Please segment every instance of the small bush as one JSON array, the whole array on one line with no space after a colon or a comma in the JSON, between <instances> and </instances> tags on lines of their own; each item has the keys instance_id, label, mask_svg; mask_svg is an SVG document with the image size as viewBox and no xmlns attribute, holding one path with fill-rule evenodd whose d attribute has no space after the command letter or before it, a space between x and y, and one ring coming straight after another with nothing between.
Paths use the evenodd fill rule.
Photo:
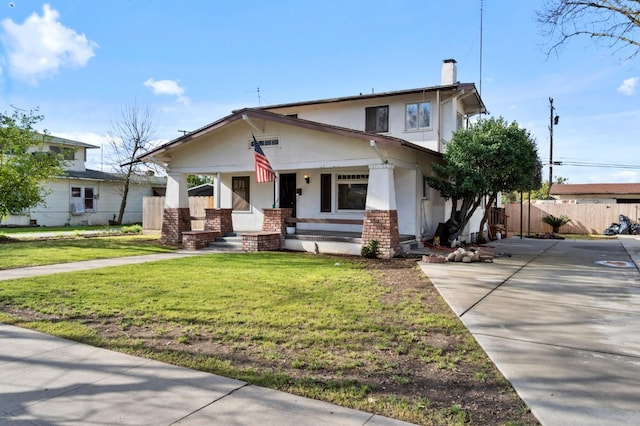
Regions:
<instances>
[{"instance_id":1,"label":"small bush","mask_svg":"<svg viewBox=\"0 0 640 426\"><path fill-rule=\"evenodd\" d=\"M362 247L361 251L361 255L366 258L377 258L380 254L380 250L378 241L374 240L370 240L368 244Z\"/></svg>"},{"instance_id":2,"label":"small bush","mask_svg":"<svg viewBox=\"0 0 640 426\"><path fill-rule=\"evenodd\" d=\"M559 232L559 228L564 225L571 221L566 215L562 215L558 217L551 215L547 215L542 218L542 221L552 227L552 231L555 235Z\"/></svg>"},{"instance_id":3,"label":"small bush","mask_svg":"<svg viewBox=\"0 0 640 426\"><path fill-rule=\"evenodd\" d=\"M124 226L121 228L121 232L127 234L140 234L144 231L141 225L132 225L130 226Z\"/></svg>"}]
</instances>

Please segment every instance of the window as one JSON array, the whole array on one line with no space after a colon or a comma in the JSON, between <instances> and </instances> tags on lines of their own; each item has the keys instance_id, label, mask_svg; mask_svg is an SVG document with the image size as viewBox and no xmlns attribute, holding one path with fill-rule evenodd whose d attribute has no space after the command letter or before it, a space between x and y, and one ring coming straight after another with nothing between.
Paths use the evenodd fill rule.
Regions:
<instances>
[{"instance_id":1,"label":"window","mask_svg":"<svg viewBox=\"0 0 640 426\"><path fill-rule=\"evenodd\" d=\"M320 200L321 208L321 212L332 212L332 174L321 174L321 195Z\"/></svg>"},{"instance_id":2,"label":"window","mask_svg":"<svg viewBox=\"0 0 640 426\"><path fill-rule=\"evenodd\" d=\"M463 128L463 125L464 121L463 116L461 113L457 113L456 130Z\"/></svg>"},{"instance_id":3,"label":"window","mask_svg":"<svg viewBox=\"0 0 640 426\"><path fill-rule=\"evenodd\" d=\"M92 212L96 211L96 207L95 202L96 198L97 198L93 187L71 187L71 203L72 213L77 214L87 212Z\"/></svg>"},{"instance_id":4,"label":"window","mask_svg":"<svg viewBox=\"0 0 640 426\"><path fill-rule=\"evenodd\" d=\"M430 102L421 102L417 103L406 104L405 117L405 130L417 130L430 128Z\"/></svg>"},{"instance_id":5,"label":"window","mask_svg":"<svg viewBox=\"0 0 640 426\"><path fill-rule=\"evenodd\" d=\"M244 176L240 177L232 177L232 207L234 211L249 211L250 209L249 197L250 193L250 180L249 176Z\"/></svg>"},{"instance_id":6,"label":"window","mask_svg":"<svg viewBox=\"0 0 640 426\"><path fill-rule=\"evenodd\" d=\"M423 175L423 177L422 198L425 200L430 200L430 188L427 179L427 175Z\"/></svg>"},{"instance_id":7,"label":"window","mask_svg":"<svg viewBox=\"0 0 640 426\"><path fill-rule=\"evenodd\" d=\"M387 104L386 106L366 107L365 112L366 116L365 131L378 133L381 132L388 132L389 126L389 108Z\"/></svg>"},{"instance_id":8,"label":"window","mask_svg":"<svg viewBox=\"0 0 640 426\"><path fill-rule=\"evenodd\" d=\"M337 175L338 185L338 210L365 210L368 184L368 174L352 174L350 175Z\"/></svg>"},{"instance_id":9,"label":"window","mask_svg":"<svg viewBox=\"0 0 640 426\"><path fill-rule=\"evenodd\" d=\"M279 145L279 139L277 138L268 138L270 139L265 139L257 140L258 144L262 147L269 146L275 146ZM252 148L254 147L254 143L252 139L250 146Z\"/></svg>"},{"instance_id":10,"label":"window","mask_svg":"<svg viewBox=\"0 0 640 426\"><path fill-rule=\"evenodd\" d=\"M64 160L69 161L71 161L75 159L75 150L71 148L65 148L67 147L62 148L57 146L49 146L49 151L52 153L59 154L57 155L62 155Z\"/></svg>"}]
</instances>

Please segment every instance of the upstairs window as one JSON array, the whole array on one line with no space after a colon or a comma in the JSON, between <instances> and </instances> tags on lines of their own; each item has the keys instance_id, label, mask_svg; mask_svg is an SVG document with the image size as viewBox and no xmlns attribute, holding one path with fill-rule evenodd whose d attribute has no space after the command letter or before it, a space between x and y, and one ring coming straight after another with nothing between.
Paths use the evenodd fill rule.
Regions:
<instances>
[{"instance_id":1,"label":"upstairs window","mask_svg":"<svg viewBox=\"0 0 640 426\"><path fill-rule=\"evenodd\" d=\"M414 103L406 104L405 115L405 130L420 130L430 128L430 116L431 106L430 102L418 102Z\"/></svg>"},{"instance_id":2,"label":"upstairs window","mask_svg":"<svg viewBox=\"0 0 640 426\"><path fill-rule=\"evenodd\" d=\"M62 156L64 160L69 161L71 161L75 159L75 150L71 148L65 148L67 147L62 148L57 146L49 146L49 151L52 153L57 154Z\"/></svg>"},{"instance_id":3,"label":"upstairs window","mask_svg":"<svg viewBox=\"0 0 640 426\"><path fill-rule=\"evenodd\" d=\"M365 131L370 132L377 133L384 132L388 132L389 126L389 105L384 106L368 107L365 110L366 116Z\"/></svg>"}]
</instances>

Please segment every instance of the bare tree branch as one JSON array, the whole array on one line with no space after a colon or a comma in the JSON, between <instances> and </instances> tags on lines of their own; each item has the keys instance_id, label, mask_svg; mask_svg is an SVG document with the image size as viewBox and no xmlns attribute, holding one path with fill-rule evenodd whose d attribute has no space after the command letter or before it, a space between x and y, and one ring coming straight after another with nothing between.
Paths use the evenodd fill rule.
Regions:
<instances>
[{"instance_id":1,"label":"bare tree branch","mask_svg":"<svg viewBox=\"0 0 640 426\"><path fill-rule=\"evenodd\" d=\"M134 162L137 157L150 149L153 135L153 116L149 107L145 105L141 106L136 103L123 107L120 119L111 123L111 128L109 132L110 139L110 143L114 153L114 158L122 173L123 182L122 191L122 199L119 214L116 220L118 224L122 223L127 201L130 185L140 166Z\"/></svg>"},{"instance_id":2,"label":"bare tree branch","mask_svg":"<svg viewBox=\"0 0 640 426\"><path fill-rule=\"evenodd\" d=\"M625 53L627 60L632 59L640 52L640 0L596 0L592 1L576 0L549 0L537 13L537 21L543 29L543 35L549 38L548 56L557 51L572 39L586 37L592 38L618 53L625 51L630 53Z\"/></svg>"}]
</instances>

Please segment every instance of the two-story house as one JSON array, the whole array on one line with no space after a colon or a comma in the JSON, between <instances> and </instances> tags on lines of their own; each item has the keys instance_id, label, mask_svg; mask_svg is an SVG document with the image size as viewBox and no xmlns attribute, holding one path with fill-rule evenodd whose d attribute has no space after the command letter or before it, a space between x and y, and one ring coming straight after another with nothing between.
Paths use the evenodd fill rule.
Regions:
<instances>
[{"instance_id":1,"label":"two-story house","mask_svg":"<svg viewBox=\"0 0 640 426\"><path fill-rule=\"evenodd\" d=\"M473 83L458 83L455 60L446 60L442 65L440 85L415 89L242 109L165 144L139 157L139 161L151 161L164 167L168 175L163 231L163 238L168 242L182 242L182 233L190 229L187 190L187 175L214 175L216 209L210 213L217 223L227 223L220 231L252 232L279 231L282 224L296 224L296 234L317 234L309 239L283 235L281 248L316 251L341 251L324 245L322 234L345 232L356 233L361 239L347 252L359 254L358 246L374 239L381 243L383 255L392 256L400 252L402 241L415 241L435 231L439 223L446 221L447 205L437 192L427 186L425 178L433 173L432 164L443 161L442 151L455 130L465 125L469 118L486 110ZM255 171L254 137L276 174L274 181L259 183ZM470 229L478 229L476 221Z\"/></svg>"},{"instance_id":2,"label":"two-story house","mask_svg":"<svg viewBox=\"0 0 640 426\"><path fill-rule=\"evenodd\" d=\"M61 154L64 160L65 174L44 183L47 194L44 203L23 212L14 212L2 220L3 226L36 226L106 225L118 214L122 197L122 180L115 174L86 168L87 149L98 149L98 146L50 135L41 149L56 154ZM165 187L164 179L144 177L137 180L131 186L125 211L123 223L142 223L142 197L153 195L153 188L157 186Z\"/></svg>"}]
</instances>

